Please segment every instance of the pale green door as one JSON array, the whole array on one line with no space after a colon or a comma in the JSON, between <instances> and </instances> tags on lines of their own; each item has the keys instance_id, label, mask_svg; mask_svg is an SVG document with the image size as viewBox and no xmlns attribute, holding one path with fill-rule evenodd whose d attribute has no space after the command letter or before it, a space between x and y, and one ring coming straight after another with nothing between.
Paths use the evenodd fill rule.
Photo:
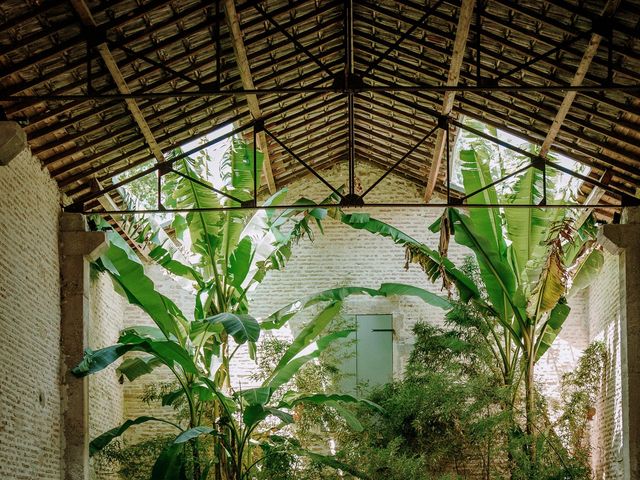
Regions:
<instances>
[{"instance_id":1,"label":"pale green door","mask_svg":"<svg viewBox=\"0 0 640 480\"><path fill-rule=\"evenodd\" d=\"M391 382L393 378L393 336L392 315L357 315L347 318L350 327L356 330L344 341L340 353L343 359L341 369L343 374L342 389L346 392L362 395L373 388Z\"/></svg>"}]
</instances>

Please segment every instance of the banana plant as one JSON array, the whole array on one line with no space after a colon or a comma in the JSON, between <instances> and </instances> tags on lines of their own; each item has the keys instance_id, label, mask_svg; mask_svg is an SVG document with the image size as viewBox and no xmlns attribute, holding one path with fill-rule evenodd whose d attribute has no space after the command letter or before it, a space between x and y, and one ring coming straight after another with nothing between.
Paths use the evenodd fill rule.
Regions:
<instances>
[{"instance_id":1,"label":"banana plant","mask_svg":"<svg viewBox=\"0 0 640 480\"><path fill-rule=\"evenodd\" d=\"M505 385L513 386L516 391L520 384L524 383L526 430L530 442L529 455L535 462L535 406L534 381L535 365L553 343L571 310L565 299L590 283L603 265L603 256L595 241L594 221L590 219L577 229L572 227L572 211L541 206L532 208L470 208L467 214L456 208L446 208L442 216L429 228L441 236L437 252L393 227L363 213L349 214L338 211L332 212L333 217L352 227L387 237L405 247L407 263L419 264L432 282L441 279L446 288L456 288L461 301L471 302L490 320L488 324ZM469 204L498 204L499 194L495 188L489 166L491 160L486 150L471 149L460 151L465 192L479 192L467 199ZM545 195L544 173L531 166L514 184L511 192L500 200L515 205L539 205L542 200L553 201L555 185L552 172L547 172ZM472 250L479 266L481 285L477 285L446 257L451 236L459 244Z\"/></svg>"},{"instance_id":2,"label":"banana plant","mask_svg":"<svg viewBox=\"0 0 640 480\"><path fill-rule=\"evenodd\" d=\"M183 424L149 416L132 419L94 439L90 451L95 454L132 426L153 421L169 423L177 429L175 441L158 457L153 470L152 480L189 478L196 480L243 480L251 478L264 459L285 446L298 455L305 455L346 471L355 471L332 458L305 451L294 440L285 441L277 432L294 421L290 410L303 403L328 403L355 429L360 424L341 403L364 402L373 408L377 406L351 396L324 392L306 394L292 391L282 392L305 363L315 359L336 340L350 334L349 330L326 333L328 326L339 313L343 300L350 295L389 296L407 294L444 309L450 306L447 299L413 286L400 284L383 284L380 288L346 287L325 291L283 307L261 321L250 315L247 293L261 282L268 271L284 267L296 242L305 237L313 237L312 223L322 231L322 221L329 213L306 199L298 199L294 208L253 212L243 209L203 210L222 206L239 207L252 197L254 162L253 148L235 138L221 163L222 187L214 188L195 159L184 158L174 168L179 172L164 183L165 207L191 210L186 216L176 215L172 224L176 235L190 250L190 254L176 252L175 244L145 225L146 243L151 258L173 275L188 279L194 288L195 306L193 314L186 314L169 298L157 291L138 256L115 231L107 231L108 249L94 264L96 269L110 276L116 290L147 313L156 325L127 328L122 332L117 344L86 353L82 361L72 372L79 377L97 373L126 355L117 371L131 382L161 366L168 368L175 377L177 388L162 399L165 405L186 405L188 420ZM232 362L241 348L246 348L250 357L255 359L257 343L263 330L279 328L303 309L318 304L326 305L296 337L271 374L259 387L235 391L232 385ZM267 200L266 204L275 206L284 200L286 192L278 192Z\"/></svg>"}]
</instances>

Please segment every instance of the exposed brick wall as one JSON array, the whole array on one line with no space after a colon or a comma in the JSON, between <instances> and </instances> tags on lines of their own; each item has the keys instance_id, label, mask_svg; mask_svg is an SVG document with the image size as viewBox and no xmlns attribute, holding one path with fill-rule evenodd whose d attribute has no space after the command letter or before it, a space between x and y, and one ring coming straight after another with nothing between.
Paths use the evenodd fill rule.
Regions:
<instances>
[{"instance_id":1,"label":"exposed brick wall","mask_svg":"<svg viewBox=\"0 0 640 480\"><path fill-rule=\"evenodd\" d=\"M61 475L60 446L60 296L58 245L59 194L55 184L30 154L25 152L6 166L0 166L0 330L1 334L0 367L0 479L59 480Z\"/></svg>"},{"instance_id":2,"label":"exposed brick wall","mask_svg":"<svg viewBox=\"0 0 640 480\"><path fill-rule=\"evenodd\" d=\"M110 278L106 274L98 275L92 274L90 296L90 308L89 345L95 349L105 347L116 343L123 325L126 301L122 296L115 292ZM118 376L115 370L121 362L117 362L98 374L89 376L89 432L92 439L108 430L121 424L124 416L124 408L123 387L118 381ZM107 480L120 478L115 474L113 465L109 465L104 462L92 462L92 478Z\"/></svg>"},{"instance_id":3,"label":"exposed brick wall","mask_svg":"<svg viewBox=\"0 0 640 480\"><path fill-rule=\"evenodd\" d=\"M322 290L339 286L350 285L378 288L383 282L394 282L412 284L445 296L438 284L431 284L419 267L412 265L408 271L404 269L405 259L404 248L396 245L389 239L354 229L328 218L324 223L324 235L318 234L313 244L306 239L293 249L293 254L284 270L270 272L262 284L249 297L253 315L265 316L287 303ZM443 320L443 311L416 299L400 297L388 298L373 298L356 296L345 301L344 314L392 314L395 333L394 346L394 371L397 376L402 372L413 342L411 327L420 320L441 324ZM437 248L437 236L428 231L428 226L438 218L442 211L435 208L376 208L364 207L364 211L381 220L391 224L433 248ZM391 174L365 197L368 203L422 203L422 192L416 185ZM289 187L288 201L292 202L303 196L318 201L328 197L330 190L314 178L307 178ZM337 167L322 173L336 186L340 186L346 179L346 168ZM365 189L384 172L369 167L358 175ZM459 261L471 252L452 243L450 253L453 261ZM313 309L298 316L291 326L295 332L318 309Z\"/></svg>"},{"instance_id":4,"label":"exposed brick wall","mask_svg":"<svg viewBox=\"0 0 640 480\"><path fill-rule=\"evenodd\" d=\"M619 294L619 256L605 253L605 263L602 272L588 290L588 303L589 339L604 341L608 351L608 374L603 382L601 398L597 408L592 431L592 460L596 480L624 479L624 451L622 422L623 382L621 339L621 324Z\"/></svg>"}]
</instances>

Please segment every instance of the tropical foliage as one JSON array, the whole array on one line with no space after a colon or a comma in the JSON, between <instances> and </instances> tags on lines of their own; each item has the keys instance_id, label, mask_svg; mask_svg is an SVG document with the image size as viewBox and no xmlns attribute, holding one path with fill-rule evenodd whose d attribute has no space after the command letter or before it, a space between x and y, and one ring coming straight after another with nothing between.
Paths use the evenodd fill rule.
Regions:
<instances>
[{"instance_id":1,"label":"tropical foliage","mask_svg":"<svg viewBox=\"0 0 640 480\"><path fill-rule=\"evenodd\" d=\"M257 478L264 463L283 452L310 457L313 461L356 474L355 470L331 457L306 450L294 438L284 435L285 427L294 422L292 411L301 404L330 404L337 413L346 415L351 425L358 429L358 423L341 404L361 403L370 408L379 408L374 403L338 393L282 391L303 365L316 358L336 340L347 336L351 330L326 332L326 328L339 313L342 301L349 295L360 294L375 296L412 295L434 305L448 308L447 300L422 289L402 284L383 284L379 289L346 287L328 290L285 306L261 322L249 313L247 293L264 279L267 271L283 268L295 243L304 237L313 237L312 223L321 230L327 211L302 198L295 203L301 207L281 210L262 210L254 214L242 208L215 210L220 207L239 207L252 198L257 179L253 172L260 172L261 157L253 158L253 149L236 138L221 162L222 188L213 188L201 166L187 157L173 165L179 173L166 176L164 205L176 209L191 209L187 216L176 215L172 225L176 235L190 251L184 252L148 222L143 229L151 258L173 275L185 278L193 284L195 309L192 314L185 313L171 299L159 292L146 274L142 263L121 237L112 231L108 233L109 249L94 263L96 269L109 275L117 291L148 314L156 326L139 326L123 330L117 344L86 353L83 361L72 370L78 376L94 375L129 353L117 370L131 382L163 365L174 374L176 388L162 396L163 405L185 404L185 422L147 416L131 419L91 441L91 454L99 452L130 428L148 422L162 422L176 428L176 436L159 455L152 469L152 479L192 479L239 480ZM242 347L254 359L261 332L280 327L303 309L316 304L322 306L318 315L303 328L259 385L249 389L235 389L232 380L232 362ZM277 205L285 199L286 192L278 192L266 201L267 205Z\"/></svg>"},{"instance_id":2,"label":"tropical foliage","mask_svg":"<svg viewBox=\"0 0 640 480\"><path fill-rule=\"evenodd\" d=\"M460 152L465 193L469 194L467 214L458 208L448 208L429 229L440 234L439 248L434 250L392 226L362 213L333 212L333 217L352 227L387 237L406 248L407 265L414 263L420 266L431 281L441 280L446 289L455 289L461 301L471 303L487 320L487 326L493 340L492 352L500 369L503 385L514 388L517 397L520 384L524 389L524 412L527 455L534 469L536 464L536 451L543 435L536 433L536 397L534 381L535 365L553 343L570 312L566 298L587 285L603 265L603 255L596 245L594 221L590 219L582 225L575 226L573 211L552 206L562 195L554 174L532 166L513 182L510 189L497 190L492 169L505 159L490 158L491 151L477 144ZM479 268L479 281L475 281L447 258L450 239L472 251ZM474 204L498 204L499 200L510 207L473 208ZM518 205L541 205L536 208L519 208Z\"/></svg>"}]
</instances>

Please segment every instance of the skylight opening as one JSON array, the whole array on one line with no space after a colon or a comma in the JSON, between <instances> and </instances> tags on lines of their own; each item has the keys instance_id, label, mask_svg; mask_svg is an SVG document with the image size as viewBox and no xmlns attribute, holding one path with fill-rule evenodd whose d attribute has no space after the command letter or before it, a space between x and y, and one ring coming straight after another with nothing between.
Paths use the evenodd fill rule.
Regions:
<instances>
[{"instance_id":1,"label":"skylight opening","mask_svg":"<svg viewBox=\"0 0 640 480\"><path fill-rule=\"evenodd\" d=\"M489 165L492 180L497 181L515 171L531 163L531 159L527 156L467 131L460 129L453 148L451 158L451 188L463 192L462 162L460 156L462 150L473 149L484 154L490 160ZM577 203L578 193L582 184L582 180L547 166L548 195L553 195L548 201L572 203ZM539 150L539 146L503 130L492 127L480 121L467 117L462 117L462 123L498 139L512 146L530 153L537 154ZM547 157L550 161L582 175L588 175L589 170L587 166L559 153L551 151ZM496 185L496 190L499 196L505 198L511 193L520 175L515 176L500 182Z\"/></svg>"},{"instance_id":2,"label":"skylight opening","mask_svg":"<svg viewBox=\"0 0 640 480\"><path fill-rule=\"evenodd\" d=\"M229 134L233 131L233 124L228 124L208 134L180 145L174 151L188 152L201 146L219 137L228 136L212 145L203 148L190 156L203 178L217 188L222 187L222 180L221 163L224 153L229 146L232 138ZM134 210L152 210L157 208L157 175L154 171L117 189L128 208ZM156 162L150 161L133 168L113 178L115 183L122 181L153 166ZM172 221L171 215L157 213L153 215L155 222L162 224Z\"/></svg>"}]
</instances>

